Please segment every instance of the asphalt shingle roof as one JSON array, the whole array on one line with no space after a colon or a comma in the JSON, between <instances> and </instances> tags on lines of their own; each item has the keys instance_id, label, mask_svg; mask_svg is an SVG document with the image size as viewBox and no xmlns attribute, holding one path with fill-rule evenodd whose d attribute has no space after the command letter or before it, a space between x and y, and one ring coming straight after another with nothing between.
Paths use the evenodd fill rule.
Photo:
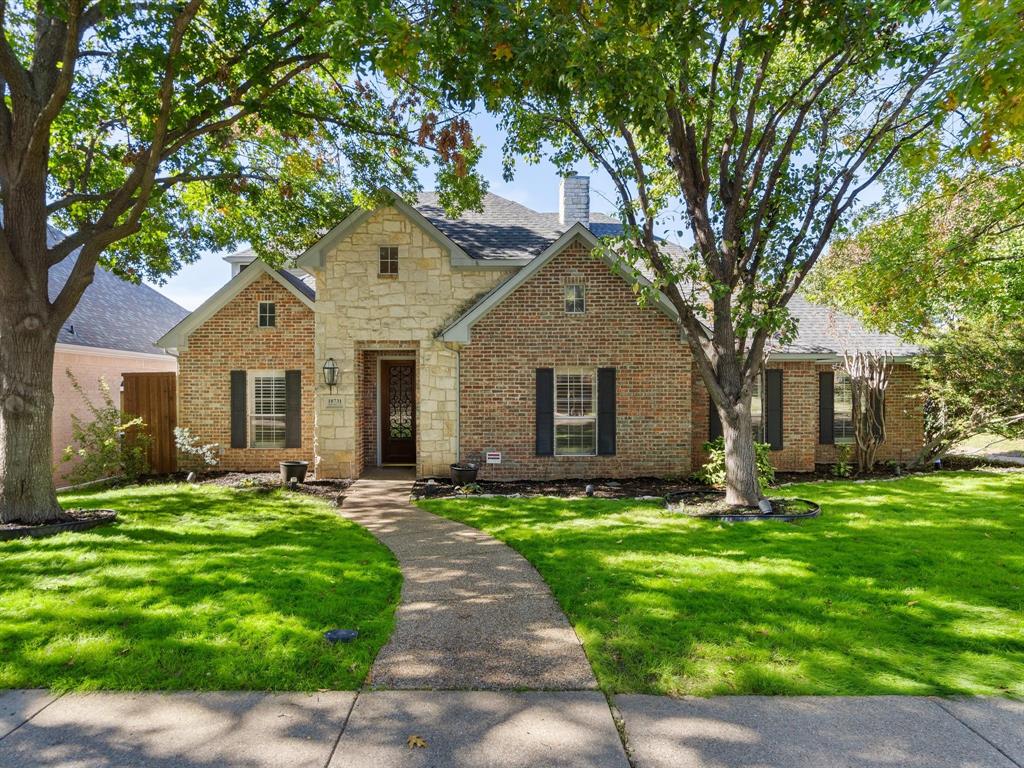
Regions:
<instances>
[{"instance_id":1,"label":"asphalt shingle roof","mask_svg":"<svg viewBox=\"0 0 1024 768\"><path fill-rule=\"evenodd\" d=\"M152 354L167 354L161 349L153 343L189 314L187 310L145 284L135 284L124 280L97 265L93 282L84 292L77 306L58 334L58 342L87 347L103 348ZM48 290L51 301L57 296L69 277L78 254L77 250L49 270ZM52 244L64 238L60 232L51 228L49 235Z\"/></svg>"},{"instance_id":2,"label":"asphalt shingle roof","mask_svg":"<svg viewBox=\"0 0 1024 768\"><path fill-rule=\"evenodd\" d=\"M482 211L466 211L457 219L447 218L435 192L422 192L413 205L423 216L473 258L482 260L515 258L526 259L536 257L562 235L567 228L560 224L557 213L537 212L525 206L492 193L486 193L482 202ZM898 357L915 355L920 349L893 335L870 331L854 318L829 307L811 302L798 293L791 301L789 307L798 324L797 336L790 344L771 350L777 353L823 356L835 356L847 352L863 351L886 352ZM281 275L311 300L315 300L315 285L311 275L302 269L278 270ZM605 214L592 213L588 228L598 237L611 237L622 231L619 221ZM676 244L666 243L670 251L681 257L685 251Z\"/></svg>"},{"instance_id":3,"label":"asphalt shingle roof","mask_svg":"<svg viewBox=\"0 0 1024 768\"><path fill-rule=\"evenodd\" d=\"M467 211L458 219L448 219L439 203L435 192L420 193L413 207L472 257L483 260L505 258L531 258L540 254L568 228L560 224L557 213L543 213L488 192L482 202L482 211ZM870 331L854 318L822 305L814 304L798 293L788 307L798 322L798 334L793 342L775 351L783 353L829 356L858 351L887 352L896 356L914 355L919 348L892 335ZM604 214L592 213L588 228L598 237L611 237L621 232L621 222ZM683 249L678 245L665 243L676 256L683 256Z\"/></svg>"},{"instance_id":4,"label":"asphalt shingle roof","mask_svg":"<svg viewBox=\"0 0 1024 768\"><path fill-rule=\"evenodd\" d=\"M790 300L789 309L798 322L797 336L792 342L778 351L793 354L840 355L844 352L866 352L887 353L897 357L913 356L919 352L919 348L893 335L869 330L855 318L824 305L813 303L801 294L797 294Z\"/></svg>"},{"instance_id":5,"label":"asphalt shingle roof","mask_svg":"<svg viewBox=\"0 0 1024 768\"><path fill-rule=\"evenodd\" d=\"M465 251L471 258L482 259L531 258L539 254L558 238L567 228L561 225L557 213L542 213L492 193L486 193L482 201L482 211L466 211L457 219L447 218L435 192L422 192L413 205L424 217ZM604 214L592 213L589 227L596 235L607 236L609 227L618 228L618 221Z\"/></svg>"}]
</instances>

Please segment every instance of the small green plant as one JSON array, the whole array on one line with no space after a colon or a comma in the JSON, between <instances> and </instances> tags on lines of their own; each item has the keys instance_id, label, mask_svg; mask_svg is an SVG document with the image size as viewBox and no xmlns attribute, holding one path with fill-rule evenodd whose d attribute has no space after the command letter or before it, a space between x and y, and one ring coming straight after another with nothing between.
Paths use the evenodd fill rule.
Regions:
<instances>
[{"instance_id":1,"label":"small green plant","mask_svg":"<svg viewBox=\"0 0 1024 768\"><path fill-rule=\"evenodd\" d=\"M120 476L132 482L148 470L147 450L151 441L141 417L129 417L114 404L109 386L102 377L98 381L101 404L94 403L85 392L80 383L69 369L65 372L74 389L80 396L92 418L87 421L72 413L72 444L64 448L62 462L76 462L66 477L72 483L86 483Z\"/></svg>"},{"instance_id":2,"label":"small green plant","mask_svg":"<svg viewBox=\"0 0 1024 768\"><path fill-rule=\"evenodd\" d=\"M852 446L848 444L844 444L837 447L836 452L836 461L832 468L832 475L838 478L848 478L852 476L853 472L853 468L851 460L852 454Z\"/></svg>"},{"instance_id":3,"label":"small green plant","mask_svg":"<svg viewBox=\"0 0 1024 768\"><path fill-rule=\"evenodd\" d=\"M704 443L703 447L708 456L708 460L695 475L697 479L710 485L720 486L724 484L726 479L724 438L719 437L711 441ZM774 481L775 471L770 459L771 447L768 443L755 442L757 476L761 492L765 493Z\"/></svg>"},{"instance_id":4,"label":"small green plant","mask_svg":"<svg viewBox=\"0 0 1024 768\"><path fill-rule=\"evenodd\" d=\"M183 460L182 463L201 469L218 465L217 454L219 447L218 443L200 444L198 436L192 434L189 429L177 426L174 430L175 446Z\"/></svg>"},{"instance_id":5,"label":"small green plant","mask_svg":"<svg viewBox=\"0 0 1024 768\"><path fill-rule=\"evenodd\" d=\"M475 495L481 493L481 488L479 484L475 482L471 482L458 487L455 492L460 495Z\"/></svg>"}]
</instances>

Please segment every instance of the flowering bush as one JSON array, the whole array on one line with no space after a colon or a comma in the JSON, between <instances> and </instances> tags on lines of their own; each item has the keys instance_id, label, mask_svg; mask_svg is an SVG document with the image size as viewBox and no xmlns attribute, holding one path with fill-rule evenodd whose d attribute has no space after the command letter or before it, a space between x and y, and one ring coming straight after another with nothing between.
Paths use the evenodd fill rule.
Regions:
<instances>
[{"instance_id":1,"label":"flowering bush","mask_svg":"<svg viewBox=\"0 0 1024 768\"><path fill-rule=\"evenodd\" d=\"M175 444L178 451L183 457L187 457L185 463L189 463L203 467L212 467L218 464L217 455L219 451L219 444L213 443L200 445L198 436L193 435L188 428L176 427L174 431Z\"/></svg>"}]
</instances>

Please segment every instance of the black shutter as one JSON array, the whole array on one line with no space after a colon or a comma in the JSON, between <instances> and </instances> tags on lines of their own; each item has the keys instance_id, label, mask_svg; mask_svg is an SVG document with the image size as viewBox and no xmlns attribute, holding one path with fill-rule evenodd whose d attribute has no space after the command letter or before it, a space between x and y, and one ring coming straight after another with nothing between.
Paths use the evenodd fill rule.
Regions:
<instances>
[{"instance_id":1,"label":"black shutter","mask_svg":"<svg viewBox=\"0 0 1024 768\"><path fill-rule=\"evenodd\" d=\"M819 376L819 444L834 444L834 373L830 371L820 371Z\"/></svg>"},{"instance_id":2,"label":"black shutter","mask_svg":"<svg viewBox=\"0 0 1024 768\"><path fill-rule=\"evenodd\" d=\"M301 427L301 370L287 370L285 374L286 393L285 397L286 403L285 448L300 448L302 444Z\"/></svg>"},{"instance_id":3,"label":"black shutter","mask_svg":"<svg viewBox=\"0 0 1024 768\"><path fill-rule=\"evenodd\" d=\"M764 372L764 396L763 408L765 432L765 440L773 450L781 450L783 446L783 371L779 369L769 369Z\"/></svg>"},{"instance_id":4,"label":"black shutter","mask_svg":"<svg viewBox=\"0 0 1024 768\"><path fill-rule=\"evenodd\" d=\"M230 375L231 448L247 448L246 431L246 413L247 381L246 370L232 370Z\"/></svg>"},{"instance_id":5,"label":"black shutter","mask_svg":"<svg viewBox=\"0 0 1024 768\"><path fill-rule=\"evenodd\" d=\"M536 368L536 455L541 456L553 455L554 451L554 368Z\"/></svg>"},{"instance_id":6,"label":"black shutter","mask_svg":"<svg viewBox=\"0 0 1024 768\"><path fill-rule=\"evenodd\" d=\"M709 398L709 425L708 440L713 441L718 438L723 436L723 432L721 420L714 401Z\"/></svg>"},{"instance_id":7,"label":"black shutter","mask_svg":"<svg viewBox=\"0 0 1024 768\"><path fill-rule=\"evenodd\" d=\"M614 455L616 451L616 368L599 368L597 372L597 410L598 422L597 451L598 455Z\"/></svg>"}]
</instances>

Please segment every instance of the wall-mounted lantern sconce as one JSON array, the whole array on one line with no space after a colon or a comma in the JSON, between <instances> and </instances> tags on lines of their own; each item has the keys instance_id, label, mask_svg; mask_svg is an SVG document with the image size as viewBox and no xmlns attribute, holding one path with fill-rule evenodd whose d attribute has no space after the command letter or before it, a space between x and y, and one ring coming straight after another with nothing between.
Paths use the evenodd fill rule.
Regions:
<instances>
[{"instance_id":1,"label":"wall-mounted lantern sconce","mask_svg":"<svg viewBox=\"0 0 1024 768\"><path fill-rule=\"evenodd\" d=\"M338 375L338 367L333 358L328 358L324 364L322 369L325 384L329 387L332 393L337 383Z\"/></svg>"}]
</instances>

